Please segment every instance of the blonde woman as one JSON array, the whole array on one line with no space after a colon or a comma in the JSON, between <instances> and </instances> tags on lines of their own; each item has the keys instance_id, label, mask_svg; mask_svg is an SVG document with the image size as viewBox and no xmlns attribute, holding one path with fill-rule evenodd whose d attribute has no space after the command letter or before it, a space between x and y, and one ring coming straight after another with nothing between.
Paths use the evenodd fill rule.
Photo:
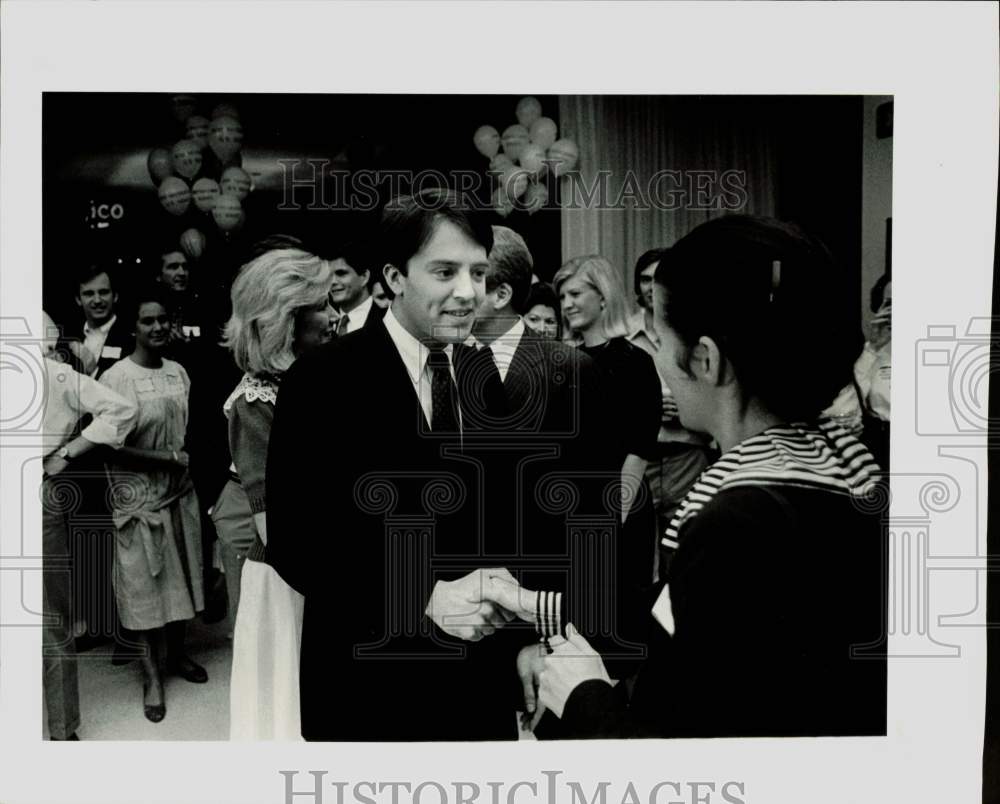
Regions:
<instances>
[{"instance_id":1,"label":"blonde woman","mask_svg":"<svg viewBox=\"0 0 1000 804\"><path fill-rule=\"evenodd\" d=\"M236 609L230 700L230 735L233 740L301 740L298 689L298 666L303 598L286 584L267 563L265 466L272 419L281 377L299 355L332 339L336 317L328 299L332 278L332 265L302 250L289 248L267 251L243 266L232 288L233 313L225 329L225 342L244 376L225 404L234 472L212 511L223 549L231 605Z\"/></svg>"},{"instance_id":2,"label":"blonde woman","mask_svg":"<svg viewBox=\"0 0 1000 804\"><path fill-rule=\"evenodd\" d=\"M575 258L563 265L552 279L560 303L565 339L577 345L592 358L604 374L610 390L609 427L615 429L620 449L622 481L622 522L636 515L647 519L652 512L644 479L644 473L648 460L655 456L662 406L660 383L651 357L626 338L628 330L625 291L620 273L604 258L597 254ZM654 554L652 518L648 520L651 562Z\"/></svg>"}]
</instances>

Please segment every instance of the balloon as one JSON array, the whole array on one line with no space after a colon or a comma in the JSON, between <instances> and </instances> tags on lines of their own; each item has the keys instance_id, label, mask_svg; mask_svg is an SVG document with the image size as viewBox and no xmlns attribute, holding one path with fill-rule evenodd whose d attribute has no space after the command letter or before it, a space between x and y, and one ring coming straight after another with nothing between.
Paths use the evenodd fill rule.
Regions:
<instances>
[{"instance_id":1,"label":"balloon","mask_svg":"<svg viewBox=\"0 0 1000 804\"><path fill-rule=\"evenodd\" d=\"M528 141L528 131L523 125L512 125L503 131L502 140L503 152L515 162L519 159L521 149Z\"/></svg>"},{"instance_id":2,"label":"balloon","mask_svg":"<svg viewBox=\"0 0 1000 804\"><path fill-rule=\"evenodd\" d=\"M529 134L531 142L535 143L546 149L548 148L555 142L557 134L557 127L555 123L551 118L545 117L541 117L532 124Z\"/></svg>"},{"instance_id":3,"label":"balloon","mask_svg":"<svg viewBox=\"0 0 1000 804\"><path fill-rule=\"evenodd\" d=\"M207 240L204 234L197 229L191 228L182 233L180 240L180 244L185 254L190 258L195 260L201 257L204 252Z\"/></svg>"},{"instance_id":4,"label":"balloon","mask_svg":"<svg viewBox=\"0 0 1000 804\"><path fill-rule=\"evenodd\" d=\"M502 174L507 169L514 166L514 162L506 154L498 154L490 160L489 170L493 173Z\"/></svg>"},{"instance_id":5,"label":"balloon","mask_svg":"<svg viewBox=\"0 0 1000 804\"><path fill-rule=\"evenodd\" d=\"M219 103L212 111L211 116L213 120L220 117L228 117L238 121L240 118L239 113L236 107L230 104L224 103Z\"/></svg>"},{"instance_id":6,"label":"balloon","mask_svg":"<svg viewBox=\"0 0 1000 804\"><path fill-rule=\"evenodd\" d=\"M232 195L220 195L212 211L212 216L220 230L224 232L229 232L240 226L244 218L242 207L239 199Z\"/></svg>"},{"instance_id":7,"label":"balloon","mask_svg":"<svg viewBox=\"0 0 1000 804\"><path fill-rule=\"evenodd\" d=\"M213 152L223 164L227 164L241 150L243 138L243 129L239 121L229 116L221 116L211 120L209 136L209 146Z\"/></svg>"},{"instance_id":8,"label":"balloon","mask_svg":"<svg viewBox=\"0 0 1000 804\"><path fill-rule=\"evenodd\" d=\"M547 188L544 184L535 183L530 185L527 189L522 199L522 204L529 215L533 214L541 209L548 203L549 195Z\"/></svg>"},{"instance_id":9,"label":"balloon","mask_svg":"<svg viewBox=\"0 0 1000 804\"><path fill-rule=\"evenodd\" d=\"M541 146L534 143L529 143L522 148L520 163L523 168L528 171L533 178L542 175L546 169L545 158L546 160L546 150Z\"/></svg>"},{"instance_id":10,"label":"balloon","mask_svg":"<svg viewBox=\"0 0 1000 804\"><path fill-rule=\"evenodd\" d=\"M502 217L506 218L513 210L513 204L508 197L502 186L495 190L492 196L492 204L497 213Z\"/></svg>"},{"instance_id":11,"label":"balloon","mask_svg":"<svg viewBox=\"0 0 1000 804\"><path fill-rule=\"evenodd\" d=\"M219 184L214 180L208 177L204 177L197 180L194 184L192 190L192 194L195 205L201 212L210 212L214 207L221 192Z\"/></svg>"},{"instance_id":12,"label":"balloon","mask_svg":"<svg viewBox=\"0 0 1000 804\"><path fill-rule=\"evenodd\" d=\"M488 158L492 158L498 153L500 146L500 136L498 131L493 126L485 125L478 128L474 134L473 141L476 148L482 155Z\"/></svg>"},{"instance_id":13,"label":"balloon","mask_svg":"<svg viewBox=\"0 0 1000 804\"><path fill-rule=\"evenodd\" d=\"M221 177L220 183L221 192L226 195L232 195L236 197L241 201L250 193L252 182L250 175L240 167L232 166L225 169Z\"/></svg>"},{"instance_id":14,"label":"balloon","mask_svg":"<svg viewBox=\"0 0 1000 804\"><path fill-rule=\"evenodd\" d=\"M517 103L516 110L516 116L518 123L526 128L530 128L534 122L538 120L541 116L542 108L540 103L536 98L528 96L523 98Z\"/></svg>"},{"instance_id":15,"label":"balloon","mask_svg":"<svg viewBox=\"0 0 1000 804\"><path fill-rule=\"evenodd\" d=\"M201 149L195 141L184 139L175 144L172 151L172 159L176 172L185 178L190 180L200 171L203 159Z\"/></svg>"},{"instance_id":16,"label":"balloon","mask_svg":"<svg viewBox=\"0 0 1000 804\"><path fill-rule=\"evenodd\" d=\"M172 158L170 152L163 148L154 148L149 154L147 161L147 167L153 184L158 186L167 176L172 176L174 171Z\"/></svg>"},{"instance_id":17,"label":"balloon","mask_svg":"<svg viewBox=\"0 0 1000 804\"><path fill-rule=\"evenodd\" d=\"M548 161L555 175L560 176L574 169L577 163L579 155L579 148L572 139L559 139L548 149Z\"/></svg>"},{"instance_id":18,"label":"balloon","mask_svg":"<svg viewBox=\"0 0 1000 804\"><path fill-rule=\"evenodd\" d=\"M187 211L191 200L191 192L189 187L182 179L175 177L166 177L159 186L158 195L162 205L169 213L180 216Z\"/></svg>"},{"instance_id":19,"label":"balloon","mask_svg":"<svg viewBox=\"0 0 1000 804\"><path fill-rule=\"evenodd\" d=\"M194 115L187 120L186 127L186 135L187 139L195 141L202 148L206 147L208 143L208 137L210 129L210 124L208 119L202 116Z\"/></svg>"},{"instance_id":20,"label":"balloon","mask_svg":"<svg viewBox=\"0 0 1000 804\"><path fill-rule=\"evenodd\" d=\"M194 113L197 107L197 101L195 97L191 95L182 94L173 96L171 100L174 115L178 122L183 123L187 121Z\"/></svg>"},{"instance_id":21,"label":"balloon","mask_svg":"<svg viewBox=\"0 0 1000 804\"><path fill-rule=\"evenodd\" d=\"M505 170L500 179L500 186L505 192L509 199L514 199L518 198L525 193L529 182L529 175L527 171L522 168L515 166L511 166Z\"/></svg>"}]
</instances>

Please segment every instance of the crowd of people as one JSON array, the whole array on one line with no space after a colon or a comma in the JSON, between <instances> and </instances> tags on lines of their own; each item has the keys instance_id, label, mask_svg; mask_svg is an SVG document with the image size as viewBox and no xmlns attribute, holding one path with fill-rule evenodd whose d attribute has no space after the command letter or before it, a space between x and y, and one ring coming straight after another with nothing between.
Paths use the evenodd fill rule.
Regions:
<instances>
[{"instance_id":1,"label":"crowd of people","mask_svg":"<svg viewBox=\"0 0 1000 804\"><path fill-rule=\"evenodd\" d=\"M44 486L45 589L44 689L51 740L76 739L80 725L70 584L113 590L115 661L141 663L143 714L155 724L169 715L163 674L203 684L209 674L185 652L185 624L197 616L227 619L233 634L229 729L233 740L480 740L571 737L853 735L885 733L886 662L854 655L883 637L885 582L879 514L868 501L888 460L889 283L879 282L873 337L864 347L850 325L842 273L822 244L796 227L771 219L731 214L703 224L670 246L640 256L629 295L619 266L596 254L572 258L541 283L526 243L517 233L469 210L453 195L430 191L388 204L376 237L321 259L294 237L277 235L258 242L230 285L209 288L177 244L168 243L155 259L155 275L120 292L120 278L106 265L87 266L71 287L83 321L63 321L49 359ZM103 505L114 540L106 577L72 576L53 559L68 552L72 521L58 488L71 477L91 506ZM221 593L229 614L215 612Z\"/></svg>"}]
</instances>

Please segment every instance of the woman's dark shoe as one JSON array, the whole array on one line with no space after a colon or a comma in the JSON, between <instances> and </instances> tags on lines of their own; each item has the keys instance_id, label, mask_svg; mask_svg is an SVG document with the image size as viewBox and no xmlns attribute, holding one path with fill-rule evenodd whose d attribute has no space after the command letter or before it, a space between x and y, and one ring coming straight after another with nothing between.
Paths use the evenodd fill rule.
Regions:
<instances>
[{"instance_id":1,"label":"woman's dark shoe","mask_svg":"<svg viewBox=\"0 0 1000 804\"><path fill-rule=\"evenodd\" d=\"M176 660L168 661L167 668L168 673L179 676L191 683L206 683L208 680L208 675L205 669L186 656L183 656Z\"/></svg>"},{"instance_id":2,"label":"woman's dark shoe","mask_svg":"<svg viewBox=\"0 0 1000 804\"><path fill-rule=\"evenodd\" d=\"M143 692L144 715L150 721L154 723L158 723L164 719L166 711L165 703L163 701L163 692L162 685L160 685L160 697L161 703L156 705L150 705L146 703L150 689L150 685L148 681L144 681Z\"/></svg>"}]
</instances>

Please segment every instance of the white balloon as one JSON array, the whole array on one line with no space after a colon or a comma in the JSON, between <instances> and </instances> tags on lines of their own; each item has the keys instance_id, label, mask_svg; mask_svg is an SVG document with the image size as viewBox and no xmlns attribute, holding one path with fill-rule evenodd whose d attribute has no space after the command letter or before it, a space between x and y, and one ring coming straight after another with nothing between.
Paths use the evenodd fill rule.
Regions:
<instances>
[{"instance_id":1,"label":"white balloon","mask_svg":"<svg viewBox=\"0 0 1000 804\"><path fill-rule=\"evenodd\" d=\"M473 139L474 144L479 153L488 158L493 158L498 153L500 146L500 134L494 127L487 125L483 125L476 130Z\"/></svg>"},{"instance_id":2,"label":"white balloon","mask_svg":"<svg viewBox=\"0 0 1000 804\"><path fill-rule=\"evenodd\" d=\"M511 166L505 170L501 177L500 186L505 192L508 198L512 200L518 198L525 193L529 182L529 175L527 171L522 168L515 166Z\"/></svg>"},{"instance_id":3,"label":"white balloon","mask_svg":"<svg viewBox=\"0 0 1000 804\"><path fill-rule=\"evenodd\" d=\"M499 187L494 192L492 198L492 203L494 208L499 215L504 218L510 215L513 210L513 203L508 197L503 187Z\"/></svg>"},{"instance_id":4,"label":"white balloon","mask_svg":"<svg viewBox=\"0 0 1000 804\"><path fill-rule=\"evenodd\" d=\"M240 226L245 218L239 199L232 195L220 195L212 211L212 216L220 230L224 232L232 231Z\"/></svg>"},{"instance_id":5,"label":"white balloon","mask_svg":"<svg viewBox=\"0 0 1000 804\"><path fill-rule=\"evenodd\" d=\"M198 173L201 168L203 160L201 148L195 140L185 139L175 143L171 154L174 167L177 173L190 180Z\"/></svg>"},{"instance_id":6,"label":"white balloon","mask_svg":"<svg viewBox=\"0 0 1000 804\"><path fill-rule=\"evenodd\" d=\"M236 196L240 201L244 200L252 188L252 180L249 174L240 167L232 166L224 170L219 184L222 194Z\"/></svg>"},{"instance_id":7,"label":"white balloon","mask_svg":"<svg viewBox=\"0 0 1000 804\"><path fill-rule=\"evenodd\" d=\"M522 203L526 212L531 215L542 209L548 203L549 195L547 188L544 184L533 183L529 186L522 199Z\"/></svg>"},{"instance_id":8,"label":"white balloon","mask_svg":"<svg viewBox=\"0 0 1000 804\"><path fill-rule=\"evenodd\" d=\"M204 234L197 229L192 228L185 231L180 238L180 244L185 254L192 259L196 260L203 255L207 240Z\"/></svg>"},{"instance_id":9,"label":"white balloon","mask_svg":"<svg viewBox=\"0 0 1000 804\"><path fill-rule=\"evenodd\" d=\"M528 143L529 139L528 131L523 125L515 124L504 130L502 137L503 152L515 162L520 158L520 154L522 147Z\"/></svg>"},{"instance_id":10,"label":"white balloon","mask_svg":"<svg viewBox=\"0 0 1000 804\"><path fill-rule=\"evenodd\" d=\"M158 190L158 196L162 205L169 213L179 216L184 214L190 205L191 197L191 191L187 184L180 178L171 176L164 179Z\"/></svg>"},{"instance_id":11,"label":"white balloon","mask_svg":"<svg viewBox=\"0 0 1000 804\"><path fill-rule=\"evenodd\" d=\"M541 117L542 109L540 102L534 97L529 96L521 99L516 106L516 116L518 123L527 128L531 127L533 123Z\"/></svg>"},{"instance_id":12,"label":"white balloon","mask_svg":"<svg viewBox=\"0 0 1000 804\"><path fill-rule=\"evenodd\" d=\"M242 126L237 119L227 116L221 116L211 120L209 136L209 146L222 163L227 163L241 150L244 135Z\"/></svg>"},{"instance_id":13,"label":"white balloon","mask_svg":"<svg viewBox=\"0 0 1000 804\"><path fill-rule=\"evenodd\" d=\"M195 141L202 148L206 147L208 143L208 137L210 129L210 122L206 117L195 115L187 119L186 130L187 139Z\"/></svg>"},{"instance_id":14,"label":"white balloon","mask_svg":"<svg viewBox=\"0 0 1000 804\"><path fill-rule=\"evenodd\" d=\"M197 180L194 184L192 190L192 194L195 205L201 212L210 212L214 207L221 192L219 184L213 179L204 177Z\"/></svg>"},{"instance_id":15,"label":"white balloon","mask_svg":"<svg viewBox=\"0 0 1000 804\"><path fill-rule=\"evenodd\" d=\"M240 116L236 107L227 103L219 103L212 111L211 116L213 119L225 116L239 121Z\"/></svg>"},{"instance_id":16,"label":"white balloon","mask_svg":"<svg viewBox=\"0 0 1000 804\"><path fill-rule=\"evenodd\" d=\"M529 143L522 148L520 163L523 168L528 171L532 177L537 177L543 174L546 170L546 150L540 145L533 143Z\"/></svg>"},{"instance_id":17,"label":"white balloon","mask_svg":"<svg viewBox=\"0 0 1000 804\"><path fill-rule=\"evenodd\" d=\"M579 157L579 148L573 140L567 138L558 140L548 149L548 160L555 176L561 176L575 168Z\"/></svg>"},{"instance_id":18,"label":"white balloon","mask_svg":"<svg viewBox=\"0 0 1000 804\"><path fill-rule=\"evenodd\" d=\"M490 160L489 170L493 173L501 174L507 169L514 166L514 162L505 154L499 153Z\"/></svg>"},{"instance_id":19,"label":"white balloon","mask_svg":"<svg viewBox=\"0 0 1000 804\"><path fill-rule=\"evenodd\" d=\"M545 117L541 117L532 124L529 134L531 142L539 145L545 149L549 148L555 141L557 136L557 127L555 123L551 118Z\"/></svg>"}]
</instances>

